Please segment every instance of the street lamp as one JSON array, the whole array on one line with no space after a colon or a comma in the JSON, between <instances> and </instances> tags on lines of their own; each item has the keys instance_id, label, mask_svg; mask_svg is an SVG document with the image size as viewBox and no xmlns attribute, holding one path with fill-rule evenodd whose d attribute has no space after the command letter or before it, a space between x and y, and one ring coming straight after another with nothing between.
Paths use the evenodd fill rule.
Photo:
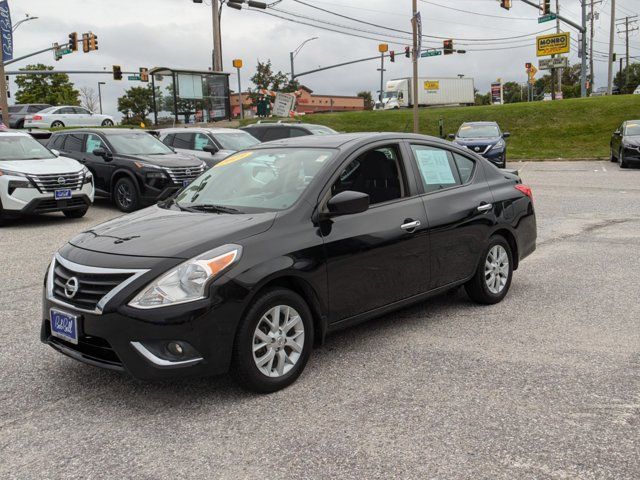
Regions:
<instances>
[{"instance_id":1,"label":"street lamp","mask_svg":"<svg viewBox=\"0 0 640 480\"><path fill-rule=\"evenodd\" d=\"M35 20L36 20L40 17L37 17L31 16L27 13L25 18L19 21L14 24L12 29L12 33L15 32L20 25L28 21Z\"/></svg>"},{"instance_id":2,"label":"street lamp","mask_svg":"<svg viewBox=\"0 0 640 480\"><path fill-rule=\"evenodd\" d=\"M102 106L101 87L102 85L106 85L106 82L98 82L98 86L99 102L100 114L104 113L103 112Z\"/></svg>"},{"instance_id":3,"label":"street lamp","mask_svg":"<svg viewBox=\"0 0 640 480\"><path fill-rule=\"evenodd\" d=\"M291 74L291 81L293 82L295 77L294 70L294 59L300 51L303 48L305 44L309 42L319 38L320 37L311 37L301 43L294 51L290 52Z\"/></svg>"}]
</instances>

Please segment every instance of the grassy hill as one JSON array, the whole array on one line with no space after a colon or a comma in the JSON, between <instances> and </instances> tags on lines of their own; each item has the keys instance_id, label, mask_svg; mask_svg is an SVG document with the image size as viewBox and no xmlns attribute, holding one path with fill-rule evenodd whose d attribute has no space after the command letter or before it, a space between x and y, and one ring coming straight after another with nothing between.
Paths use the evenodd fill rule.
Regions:
<instances>
[{"instance_id":1,"label":"grassy hill","mask_svg":"<svg viewBox=\"0 0 640 480\"><path fill-rule=\"evenodd\" d=\"M512 136L508 141L510 159L603 158L609 156L609 142L611 134L622 121L640 117L640 95L621 95L580 99L568 99L563 101L522 103L494 106L431 108L420 109L420 131L425 134L438 135L438 119L444 119L445 133L454 133L463 121L497 121L504 131L510 131ZM412 131L412 110L396 110L392 111L372 111L309 115L303 120L328 126L342 132L371 131Z\"/></svg>"}]
</instances>

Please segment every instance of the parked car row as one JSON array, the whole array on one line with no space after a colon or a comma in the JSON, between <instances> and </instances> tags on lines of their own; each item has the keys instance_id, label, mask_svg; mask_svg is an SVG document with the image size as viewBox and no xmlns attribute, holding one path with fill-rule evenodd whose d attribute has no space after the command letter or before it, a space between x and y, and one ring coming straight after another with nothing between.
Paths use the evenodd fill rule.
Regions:
<instances>
[{"instance_id":1,"label":"parked car row","mask_svg":"<svg viewBox=\"0 0 640 480\"><path fill-rule=\"evenodd\" d=\"M72 127L97 126L107 127L115 125L114 118L108 115L97 114L83 107L77 106L52 106L45 104L17 104L9 107L9 124L10 128L20 129L24 128L33 129Z\"/></svg>"}]
</instances>

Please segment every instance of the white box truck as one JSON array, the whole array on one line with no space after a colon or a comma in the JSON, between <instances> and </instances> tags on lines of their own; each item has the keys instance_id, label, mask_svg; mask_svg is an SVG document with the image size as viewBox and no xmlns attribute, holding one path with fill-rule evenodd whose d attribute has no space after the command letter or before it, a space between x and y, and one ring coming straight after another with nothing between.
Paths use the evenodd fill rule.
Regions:
<instances>
[{"instance_id":1,"label":"white box truck","mask_svg":"<svg viewBox=\"0 0 640 480\"><path fill-rule=\"evenodd\" d=\"M475 101L474 78L443 78L421 77L418 81L418 105L423 106L448 105L473 105ZM391 80L387 82L382 102L385 110L396 109L413 106L413 100L412 77Z\"/></svg>"}]
</instances>

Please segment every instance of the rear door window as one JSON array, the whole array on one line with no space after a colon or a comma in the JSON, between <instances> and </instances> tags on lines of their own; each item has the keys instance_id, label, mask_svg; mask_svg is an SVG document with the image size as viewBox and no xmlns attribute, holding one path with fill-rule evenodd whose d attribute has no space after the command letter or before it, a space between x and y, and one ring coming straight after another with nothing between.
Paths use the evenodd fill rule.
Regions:
<instances>
[{"instance_id":1,"label":"rear door window","mask_svg":"<svg viewBox=\"0 0 640 480\"><path fill-rule=\"evenodd\" d=\"M411 145L411 146L421 179L426 193L430 193L462 184L451 152L444 149L423 145Z\"/></svg>"},{"instance_id":2,"label":"rear door window","mask_svg":"<svg viewBox=\"0 0 640 480\"><path fill-rule=\"evenodd\" d=\"M475 165L475 162L467 157L464 156L457 153L453 153L454 158L456 166L458 170L461 182L464 184L468 182L471 179Z\"/></svg>"},{"instance_id":3,"label":"rear door window","mask_svg":"<svg viewBox=\"0 0 640 480\"><path fill-rule=\"evenodd\" d=\"M175 135L173 143L173 147L181 149L193 150L193 134L189 133L180 133Z\"/></svg>"},{"instance_id":4,"label":"rear door window","mask_svg":"<svg viewBox=\"0 0 640 480\"><path fill-rule=\"evenodd\" d=\"M84 138L84 134L68 134L65 145L65 151L72 152L82 152L83 150Z\"/></svg>"}]
</instances>

